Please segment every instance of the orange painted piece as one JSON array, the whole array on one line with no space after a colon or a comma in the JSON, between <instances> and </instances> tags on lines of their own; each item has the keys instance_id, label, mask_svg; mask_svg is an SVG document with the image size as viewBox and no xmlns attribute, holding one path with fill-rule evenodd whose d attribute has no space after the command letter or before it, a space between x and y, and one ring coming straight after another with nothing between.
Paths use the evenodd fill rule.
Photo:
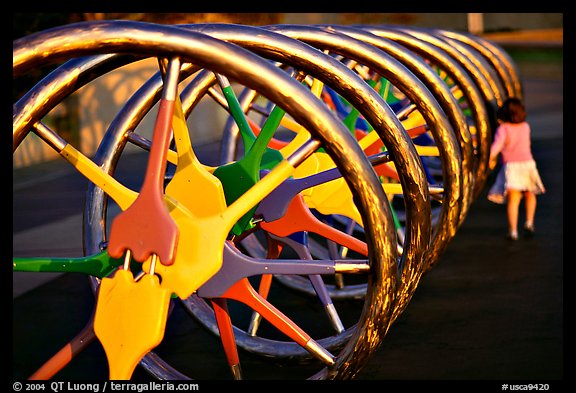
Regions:
<instances>
[{"instance_id":1,"label":"orange painted piece","mask_svg":"<svg viewBox=\"0 0 576 393\"><path fill-rule=\"evenodd\" d=\"M427 125L419 125L421 126L414 127L407 130L406 131L411 138L414 138L423 134L427 131ZM369 146L369 148L364 150L366 153L370 148L368 155L374 154L379 152L379 149L383 147L383 143L381 139L377 139L373 144ZM355 132L355 136L357 140L359 140L366 136L368 133L362 130L357 129ZM373 132L375 131L370 131Z\"/></svg>"},{"instance_id":2,"label":"orange painted piece","mask_svg":"<svg viewBox=\"0 0 576 393\"><path fill-rule=\"evenodd\" d=\"M163 184L167 161L167 154L169 147L174 101L161 100L154 131L150 155L143 185L139 195L131 206L116 217L112 223L108 248L108 252L112 258L121 258L128 249L132 252L133 259L139 262L143 262L153 254L158 256L161 264L169 266L173 264L179 235L178 227L170 215L164 201Z\"/></svg>"},{"instance_id":3,"label":"orange painted piece","mask_svg":"<svg viewBox=\"0 0 576 393\"><path fill-rule=\"evenodd\" d=\"M383 147L383 143L379 137L376 141L369 146L364 149L365 154L368 156L376 154L380 152L382 147ZM368 133L368 132L358 129L357 128L354 132L355 137L358 141L365 137Z\"/></svg>"},{"instance_id":4,"label":"orange painted piece","mask_svg":"<svg viewBox=\"0 0 576 393\"><path fill-rule=\"evenodd\" d=\"M125 380L130 379L136 366L145 355L162 341L164 334L172 291L161 288L158 276L149 274L145 274L139 281L135 281L130 270L118 270L112 278L103 278L99 289L94 320L94 331L96 336L100 341L106 353L110 372L109 379L114 380Z\"/></svg>"},{"instance_id":5,"label":"orange painted piece","mask_svg":"<svg viewBox=\"0 0 576 393\"><path fill-rule=\"evenodd\" d=\"M399 181L399 175L397 171L387 163L383 163L374 167L375 173L379 176L383 176L387 177L392 178Z\"/></svg>"},{"instance_id":6,"label":"orange painted piece","mask_svg":"<svg viewBox=\"0 0 576 393\"><path fill-rule=\"evenodd\" d=\"M68 343L46 362L33 374L27 379L32 380L49 380L67 365L73 358L75 356L83 350L96 339L93 327L93 315L87 325Z\"/></svg>"},{"instance_id":7,"label":"orange painted piece","mask_svg":"<svg viewBox=\"0 0 576 393\"><path fill-rule=\"evenodd\" d=\"M306 346L311 337L297 325L260 295L254 289L247 278L243 278L230 287L221 297L241 302L248 306L261 315L265 319L296 343L302 346Z\"/></svg>"},{"instance_id":8,"label":"orange painted piece","mask_svg":"<svg viewBox=\"0 0 576 393\"><path fill-rule=\"evenodd\" d=\"M271 274L263 274L261 277L260 284L259 282L258 292L263 298L267 298L268 295L270 290L273 279L273 275Z\"/></svg>"},{"instance_id":9,"label":"orange painted piece","mask_svg":"<svg viewBox=\"0 0 576 393\"><path fill-rule=\"evenodd\" d=\"M284 246L284 244L275 239L274 239L269 236L267 236L268 247L267 252L266 259L278 259L281 252ZM259 285L258 292L262 297L267 298L272 282L273 275L269 274L263 274L260 281Z\"/></svg>"},{"instance_id":10,"label":"orange painted piece","mask_svg":"<svg viewBox=\"0 0 576 393\"><path fill-rule=\"evenodd\" d=\"M304 231L313 232L361 254L368 256L367 244L318 220L311 212L305 203L303 196L299 194L294 197L290 203L285 215L279 219L271 222L262 221L260 224L262 229L280 237L285 237L297 232Z\"/></svg>"},{"instance_id":11,"label":"orange painted piece","mask_svg":"<svg viewBox=\"0 0 576 393\"><path fill-rule=\"evenodd\" d=\"M415 127L414 127L407 130L408 135L412 138L414 138L427 132L427 125L423 125Z\"/></svg>"},{"instance_id":12,"label":"orange painted piece","mask_svg":"<svg viewBox=\"0 0 576 393\"><path fill-rule=\"evenodd\" d=\"M321 98L332 111L336 111L336 106L330 95L330 94L323 90L321 94Z\"/></svg>"},{"instance_id":13,"label":"orange painted piece","mask_svg":"<svg viewBox=\"0 0 576 393\"><path fill-rule=\"evenodd\" d=\"M230 366L235 366L240 363L239 356L234 335L232 324L229 314L226 299L220 298L211 299L211 301L215 315L216 320L227 361Z\"/></svg>"}]
</instances>

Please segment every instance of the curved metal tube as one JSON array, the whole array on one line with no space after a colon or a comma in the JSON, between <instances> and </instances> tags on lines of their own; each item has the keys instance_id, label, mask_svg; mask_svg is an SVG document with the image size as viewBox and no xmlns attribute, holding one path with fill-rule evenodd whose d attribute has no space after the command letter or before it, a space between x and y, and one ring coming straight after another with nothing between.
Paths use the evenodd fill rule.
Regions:
<instances>
[{"instance_id":1,"label":"curved metal tube","mask_svg":"<svg viewBox=\"0 0 576 393\"><path fill-rule=\"evenodd\" d=\"M279 59L284 60L300 68L317 74L321 71L328 75L318 76L333 84L333 80L338 76L343 79L342 73L347 76L348 91L343 93L350 101L364 103L363 111L369 119L378 116L382 116L384 102L376 92L362 81L356 74L339 62L298 41L267 31L260 32L259 29L241 26L223 27L227 33L214 36L220 39L227 39L234 36L233 41L250 47L245 43L255 40L251 37L257 33L260 40L266 35L269 43L265 45L261 42L252 43L256 48L273 47L273 53L285 53L291 55L280 55ZM115 119L113 129L115 135L121 136L140 121L144 114L152 105L151 94L161 87L160 76L156 75L154 85L144 87L132 97ZM185 114L189 114L191 109L210 85L214 82L214 73L204 73L199 82L198 77L182 91L181 97ZM408 267L414 264L423 264L423 253L428 243L425 236L414 236L414 242L419 242L412 249L421 250L410 253L406 259ZM419 185L414 192L421 193L422 187L426 188L426 182L423 173L419 178L414 175L420 167L407 172L413 178L407 182L410 186ZM429 201L422 195L414 205L413 211L422 212L429 208ZM418 219L416 233L423 234L430 231L430 224L428 220ZM253 339L247 340L240 334L236 336L240 346L250 349L254 348ZM394 123L398 124L396 117L386 105L389 112L388 116ZM284 351L277 344L274 351L280 356ZM392 133L390 138L405 137L403 133ZM201 309L189 309L196 316ZM414 150L415 162L420 163ZM118 146L117 141L108 146ZM408 137L405 143L412 144ZM404 151L404 156L409 156L408 151ZM301 349L296 348L297 353L301 353ZM124 121L120 119L130 119L130 122ZM366 98L367 95L378 98ZM202 90L198 92L198 85ZM319 68L321 63L324 69ZM339 340L348 337L342 336ZM105 148L104 143L101 148Z\"/></svg>"},{"instance_id":2,"label":"curved metal tube","mask_svg":"<svg viewBox=\"0 0 576 393\"><path fill-rule=\"evenodd\" d=\"M458 226L462 199L462 161L460 149L456 141L455 135L446 115L425 85L417 78L403 65L391 56L372 45L347 35L332 31L327 27L314 27L295 25L275 25L268 28L310 44L323 50L328 50L354 60L369 67L389 80L394 84L405 88L404 92L419 108L430 127L438 143L438 147L441 152L445 193L444 205L440 215L439 223L435 228L434 237L426 257L426 264L430 265L436 261L454 235ZM404 278L410 290L401 294L403 300L398 305L400 311L406 305L413 292L410 283L418 282L422 271L403 271ZM395 162L398 156L392 155Z\"/></svg>"},{"instance_id":3,"label":"curved metal tube","mask_svg":"<svg viewBox=\"0 0 576 393\"><path fill-rule=\"evenodd\" d=\"M416 233L426 234L427 228L422 226L426 220L424 215L429 209L423 206L430 204L421 187L428 187L423 173L408 173L421 170L419 158L409 137L404 134L404 130L396 116L382 98L352 71L341 63L304 43L294 39L287 33L279 34L275 32L277 26L269 27L270 31L245 26L231 25L192 25L194 29L221 39L232 42L254 51L258 54L289 65L306 72L330 86L358 109L379 134L389 149L401 174L410 178L402 183L405 190L410 225L417 225ZM426 248L421 242L426 236L419 240L411 238L411 242L420 242L407 249L412 250L401 257L403 268L417 269L418 264L425 263L419 260L417 250ZM423 88L412 79L414 88L422 102L426 98L434 103ZM350 46L348 50L360 53L369 47L363 44L361 48ZM336 42L337 35L328 32L329 39ZM357 41L343 37L350 44L362 44ZM406 73L405 69L396 69L399 74ZM366 56L376 56L373 52ZM318 34L327 35L319 30ZM411 210L421 208L425 210Z\"/></svg>"},{"instance_id":4,"label":"curved metal tube","mask_svg":"<svg viewBox=\"0 0 576 393\"><path fill-rule=\"evenodd\" d=\"M440 48L457 61L469 74L479 88L488 104L495 110L502 104L505 97L503 87L500 82L492 71L490 66L480 57L478 53L461 45L456 41L449 38L433 34L433 30L425 28L409 27L387 26L386 27L398 29L412 35Z\"/></svg>"},{"instance_id":5,"label":"curved metal tube","mask_svg":"<svg viewBox=\"0 0 576 393\"><path fill-rule=\"evenodd\" d=\"M61 61L73 56L98 53L115 52L143 53L158 56L180 53L185 59L242 82L251 88L263 91L263 95L276 102L320 140L352 185L352 192L361 205L360 210L368 232L376 235L371 241L370 258L376 273L373 290L368 293L368 301L372 300L388 307L392 304L390 295L394 293L396 264L394 247L386 239L394 239L395 233L381 224L391 220L391 211L380 202L386 198L368 160L347 130L317 98L291 78L253 54L240 48L205 35L186 32L181 29L138 22L107 21L76 24L54 29L45 34L36 34L14 42L13 62L14 77L41 63ZM381 309L369 311L377 313L377 320L364 313L362 333L372 337L368 340L374 345L373 337L381 336L387 329L387 311ZM352 366L359 363L351 360L356 345L369 337L356 337L341 353L340 361ZM327 376L335 378L347 378L356 368L341 367ZM274 88L270 88L269 81L274 81ZM375 326L375 319L384 324Z\"/></svg>"},{"instance_id":6,"label":"curved metal tube","mask_svg":"<svg viewBox=\"0 0 576 393\"><path fill-rule=\"evenodd\" d=\"M507 52L493 42L481 37L469 33L440 29L435 29L438 34L458 40L474 48L490 61L494 66L501 78L506 88L508 96L513 97L523 98L523 92L522 83L516 65Z\"/></svg>"},{"instance_id":7,"label":"curved metal tube","mask_svg":"<svg viewBox=\"0 0 576 393\"><path fill-rule=\"evenodd\" d=\"M461 53L461 58L468 59L476 66L479 71L483 73L493 92L497 107L501 106L507 97L507 93L503 84L491 63L488 62L476 49L466 45L457 40L443 36L438 36L438 38L447 42L451 46Z\"/></svg>"},{"instance_id":8,"label":"curved metal tube","mask_svg":"<svg viewBox=\"0 0 576 393\"><path fill-rule=\"evenodd\" d=\"M418 38L398 30L394 30L379 26L364 25L360 27L378 36L388 38L403 45L428 60L439 65L455 82L461 89L468 102L473 113L476 127L477 137L477 144L476 149L478 158L476 161L476 177L473 194L474 198L482 191L488 175L488 167L489 151L492 138L492 133L493 113L488 108L483 96L476 85L471 79L468 74L454 59L441 49Z\"/></svg>"},{"instance_id":9,"label":"curved metal tube","mask_svg":"<svg viewBox=\"0 0 576 393\"><path fill-rule=\"evenodd\" d=\"M74 59L62 65L42 79L38 84L24 94L13 106L13 152L17 148L36 122L41 120L51 109L65 97L96 78L100 75L133 61L138 60L132 56L120 56L111 54Z\"/></svg>"},{"instance_id":10,"label":"curved metal tube","mask_svg":"<svg viewBox=\"0 0 576 393\"><path fill-rule=\"evenodd\" d=\"M497 100L497 105L501 106L504 100L510 96L510 86L511 80L508 72L503 72L501 60L492 54L492 59L486 56L486 47L482 52L479 45L473 46L459 39L444 33L439 29L429 29L429 33L437 37L446 41L470 58L479 69L485 73L487 79L495 93Z\"/></svg>"},{"instance_id":11,"label":"curved metal tube","mask_svg":"<svg viewBox=\"0 0 576 393\"><path fill-rule=\"evenodd\" d=\"M391 40L373 34L359 28L344 26L329 25L327 28L373 45L397 59L424 83L430 90L447 115L460 145L462 168L462 196L460 214L458 227L462 224L473 200L472 195L475 178L475 160L471 134L464 114L457 101L446 84L433 69L420 58L404 47ZM396 86L402 91L403 85Z\"/></svg>"}]
</instances>

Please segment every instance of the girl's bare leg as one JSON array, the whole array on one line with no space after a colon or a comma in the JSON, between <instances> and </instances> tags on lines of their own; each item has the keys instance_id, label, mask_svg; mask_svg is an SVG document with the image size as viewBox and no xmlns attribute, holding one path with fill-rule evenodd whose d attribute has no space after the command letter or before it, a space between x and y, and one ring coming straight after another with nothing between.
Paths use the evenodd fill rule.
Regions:
<instances>
[{"instance_id":1,"label":"girl's bare leg","mask_svg":"<svg viewBox=\"0 0 576 393\"><path fill-rule=\"evenodd\" d=\"M522 193L517 190L508 190L507 195L507 212L508 230L508 234L513 237L517 237L518 231L517 232L518 216L519 207L522 197Z\"/></svg>"},{"instance_id":2,"label":"girl's bare leg","mask_svg":"<svg viewBox=\"0 0 576 393\"><path fill-rule=\"evenodd\" d=\"M537 203L537 199L535 194L531 192L527 191L524 192L525 206L525 212L526 216L525 225L526 228L533 228L534 219Z\"/></svg>"}]
</instances>

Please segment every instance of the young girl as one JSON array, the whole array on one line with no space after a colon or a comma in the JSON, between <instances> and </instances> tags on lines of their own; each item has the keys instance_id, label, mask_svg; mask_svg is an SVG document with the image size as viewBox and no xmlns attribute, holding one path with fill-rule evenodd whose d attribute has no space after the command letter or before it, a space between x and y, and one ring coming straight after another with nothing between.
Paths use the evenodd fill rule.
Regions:
<instances>
[{"instance_id":1,"label":"young girl","mask_svg":"<svg viewBox=\"0 0 576 393\"><path fill-rule=\"evenodd\" d=\"M502 204L507 203L507 217L508 229L507 238L511 240L518 240L518 215L521 200L524 196L525 212L524 232L526 236L534 235L534 218L537 204L536 195L546 192L531 152L530 135L530 127L526 120L526 112L523 103L517 98L508 98L498 110L497 115L499 123L491 146L489 166L492 170L496 167L498 154L502 155L502 166L493 185L489 190L488 199L495 203Z\"/></svg>"}]
</instances>

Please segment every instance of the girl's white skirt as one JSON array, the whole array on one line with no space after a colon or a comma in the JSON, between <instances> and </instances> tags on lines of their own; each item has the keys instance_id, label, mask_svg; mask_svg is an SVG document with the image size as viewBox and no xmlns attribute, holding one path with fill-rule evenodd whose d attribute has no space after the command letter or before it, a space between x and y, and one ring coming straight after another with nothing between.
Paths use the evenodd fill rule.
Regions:
<instances>
[{"instance_id":1,"label":"girl's white skirt","mask_svg":"<svg viewBox=\"0 0 576 393\"><path fill-rule=\"evenodd\" d=\"M528 161L504 163L497 175L496 179L489 191L487 198L491 201L498 204L504 204L506 200L506 194L509 189L521 191L530 191L536 195L545 193L545 188L541 179L534 160Z\"/></svg>"}]
</instances>

